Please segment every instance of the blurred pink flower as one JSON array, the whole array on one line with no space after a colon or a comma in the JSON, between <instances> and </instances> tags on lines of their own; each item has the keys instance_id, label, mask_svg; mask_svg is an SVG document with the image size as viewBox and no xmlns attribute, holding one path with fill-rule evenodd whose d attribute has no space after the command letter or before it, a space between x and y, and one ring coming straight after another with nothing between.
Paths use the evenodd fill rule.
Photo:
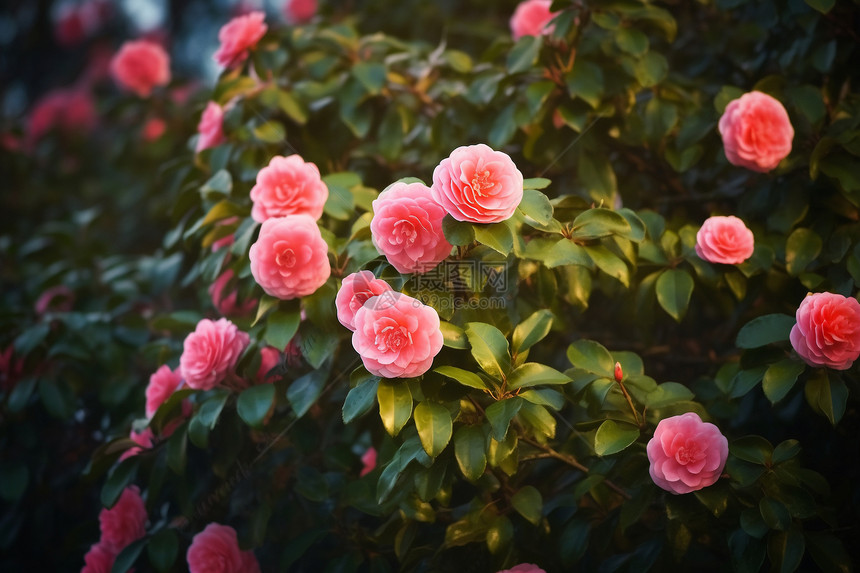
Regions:
<instances>
[{"instance_id":1,"label":"blurred pink flower","mask_svg":"<svg viewBox=\"0 0 860 573\"><path fill-rule=\"evenodd\" d=\"M197 127L199 137L197 141L196 150L198 153L202 150L217 146L225 140L223 129L223 123L224 109L213 101L209 101L202 115Z\"/></svg>"},{"instance_id":2,"label":"blurred pink flower","mask_svg":"<svg viewBox=\"0 0 860 573\"><path fill-rule=\"evenodd\" d=\"M202 318L194 331L185 338L180 363L180 371L187 385L191 388L201 390L208 390L213 388L232 372L250 341L249 335L241 331L229 320L222 318L216 321Z\"/></svg>"},{"instance_id":3,"label":"blurred pink flower","mask_svg":"<svg viewBox=\"0 0 860 573\"><path fill-rule=\"evenodd\" d=\"M377 452L374 447L369 447L361 457L361 461L363 466L360 472L360 477L367 475L375 469L377 462Z\"/></svg>"},{"instance_id":4,"label":"blurred pink flower","mask_svg":"<svg viewBox=\"0 0 860 573\"><path fill-rule=\"evenodd\" d=\"M144 141L151 142L157 140L166 132L167 124L163 119L156 117L151 117L146 122L142 130L141 135Z\"/></svg>"},{"instance_id":5,"label":"blurred pink flower","mask_svg":"<svg viewBox=\"0 0 860 573\"><path fill-rule=\"evenodd\" d=\"M151 418L162 404L171 396L182 383L182 377L179 369L172 371L168 365L161 365L150 377L149 382L145 392L146 398L146 403L145 412L147 417Z\"/></svg>"},{"instance_id":6,"label":"blurred pink flower","mask_svg":"<svg viewBox=\"0 0 860 573\"><path fill-rule=\"evenodd\" d=\"M513 14L509 22L514 42L526 35L537 36L544 34L551 34L554 26L548 24L559 12L551 12L550 8L552 4L552 0L526 0L518 5Z\"/></svg>"},{"instance_id":7,"label":"blurred pink flower","mask_svg":"<svg viewBox=\"0 0 860 573\"><path fill-rule=\"evenodd\" d=\"M758 91L752 91L729 103L719 121L718 127L722 138L726 157L731 164L760 172L767 172L773 169L791 152L794 133L788 114L782 104L773 97Z\"/></svg>"},{"instance_id":8,"label":"blurred pink flower","mask_svg":"<svg viewBox=\"0 0 860 573\"><path fill-rule=\"evenodd\" d=\"M23 371L24 361L21 357L14 358L14 344L9 344L0 354L0 389L6 392L11 392L21 378Z\"/></svg>"},{"instance_id":9,"label":"blurred pink flower","mask_svg":"<svg viewBox=\"0 0 860 573\"><path fill-rule=\"evenodd\" d=\"M343 279L341 287L336 295L335 304L337 312L337 318L342 325L353 331L355 330L354 318L356 313L364 304L371 297L383 294L384 292L392 290L388 283L381 279L377 279L371 271L363 270L349 275Z\"/></svg>"},{"instance_id":10,"label":"blurred pink flower","mask_svg":"<svg viewBox=\"0 0 860 573\"><path fill-rule=\"evenodd\" d=\"M77 88L56 90L49 92L37 101L30 113L28 120L28 140L32 143L39 140L52 130L56 129L69 134L90 132L95 126L97 121L97 113L91 94L87 91Z\"/></svg>"},{"instance_id":11,"label":"blurred pink flower","mask_svg":"<svg viewBox=\"0 0 860 573\"><path fill-rule=\"evenodd\" d=\"M371 374L387 378L408 378L422 375L431 367L435 356L441 349L443 341L439 317L436 310L407 295L393 291L387 291L381 295L372 297L356 312L354 320L355 328L352 339L353 346L360 356L365 367Z\"/></svg>"},{"instance_id":12,"label":"blurred pink flower","mask_svg":"<svg viewBox=\"0 0 860 573\"><path fill-rule=\"evenodd\" d=\"M284 7L284 13L288 22L292 24L303 24L309 22L315 15L317 11L317 0L285 0Z\"/></svg>"},{"instance_id":13,"label":"blurred pink flower","mask_svg":"<svg viewBox=\"0 0 860 573\"><path fill-rule=\"evenodd\" d=\"M63 46L68 47L73 46L82 42L87 34L86 25L83 15L76 5L67 3L62 5L58 11L54 23L54 35L58 43Z\"/></svg>"},{"instance_id":14,"label":"blurred pink flower","mask_svg":"<svg viewBox=\"0 0 860 573\"><path fill-rule=\"evenodd\" d=\"M258 299L250 299L245 301L241 304L238 303L238 288L234 288L225 294L231 281L235 275L231 269L227 269L218 277L208 289L213 305L222 316L235 316L239 317L248 315L255 309L258 303Z\"/></svg>"},{"instance_id":15,"label":"blurred pink flower","mask_svg":"<svg viewBox=\"0 0 860 573\"><path fill-rule=\"evenodd\" d=\"M501 570L497 573L546 573L545 571L536 565L528 563L523 563L515 566L510 569Z\"/></svg>"},{"instance_id":16,"label":"blurred pink flower","mask_svg":"<svg viewBox=\"0 0 860 573\"><path fill-rule=\"evenodd\" d=\"M35 304L35 310L37 314L42 315L49 311L56 312L68 312L72 309L75 298L74 292L65 285L61 284L48 288L40 295Z\"/></svg>"},{"instance_id":17,"label":"blurred pink flower","mask_svg":"<svg viewBox=\"0 0 860 573\"><path fill-rule=\"evenodd\" d=\"M446 240L441 224L447 211L434 201L432 191L422 183L407 183L397 182L388 187L372 202L373 216L370 225L374 245L400 273L425 273L437 267L451 253L452 245Z\"/></svg>"},{"instance_id":18,"label":"blurred pink flower","mask_svg":"<svg viewBox=\"0 0 860 573\"><path fill-rule=\"evenodd\" d=\"M287 157L276 156L271 159L268 165L258 172L255 185L249 193L253 202L252 219L261 223L270 218L296 214L306 214L317 220L322 216L325 203L329 194L327 186L321 179L319 170L315 164L303 161L299 155L291 155Z\"/></svg>"},{"instance_id":19,"label":"blurred pink flower","mask_svg":"<svg viewBox=\"0 0 860 573\"><path fill-rule=\"evenodd\" d=\"M697 233L697 243L694 250L700 258L712 263L739 264L751 257L754 251L754 236L741 219L734 216L712 216L705 221Z\"/></svg>"},{"instance_id":20,"label":"blurred pink flower","mask_svg":"<svg viewBox=\"0 0 860 573\"><path fill-rule=\"evenodd\" d=\"M144 449L148 449L152 447L155 439L154 433L150 427L147 427L139 433L132 429L128 437L131 439L141 447L132 447L122 453L119 459L121 461L138 454Z\"/></svg>"},{"instance_id":21,"label":"blurred pink flower","mask_svg":"<svg viewBox=\"0 0 860 573\"><path fill-rule=\"evenodd\" d=\"M790 342L795 350L805 362L815 367L823 366L838 370L847 370L860 356L860 303L854 298L827 292L812 294L808 294L801 303L796 312L796 322L790 333Z\"/></svg>"},{"instance_id":22,"label":"blurred pink flower","mask_svg":"<svg viewBox=\"0 0 860 573\"><path fill-rule=\"evenodd\" d=\"M261 361L260 366L257 372L256 377L258 383L269 383L277 379L277 374L269 374L273 369L281 363L281 353L277 348L270 346L266 346L260 349Z\"/></svg>"},{"instance_id":23,"label":"blurred pink flower","mask_svg":"<svg viewBox=\"0 0 860 573\"><path fill-rule=\"evenodd\" d=\"M80 573L111 573L116 557L116 552L112 551L102 540L97 543L92 545L84 557L85 564Z\"/></svg>"},{"instance_id":24,"label":"blurred pink flower","mask_svg":"<svg viewBox=\"0 0 860 573\"><path fill-rule=\"evenodd\" d=\"M111 61L111 74L119 86L144 98L149 96L154 88L167 85L171 79L170 68L170 59L164 48L157 43L147 40L126 41Z\"/></svg>"},{"instance_id":25,"label":"blurred pink flower","mask_svg":"<svg viewBox=\"0 0 860 573\"><path fill-rule=\"evenodd\" d=\"M218 37L221 45L213 57L216 62L223 67L231 67L240 63L247 58L249 50L254 49L267 30L267 26L264 22L265 16L263 12L257 11L233 18L219 30Z\"/></svg>"},{"instance_id":26,"label":"blurred pink flower","mask_svg":"<svg viewBox=\"0 0 860 573\"><path fill-rule=\"evenodd\" d=\"M260 573L260 568L253 551L240 551L237 535L232 527L211 522L204 530L194 536L186 555L190 573Z\"/></svg>"},{"instance_id":27,"label":"blurred pink flower","mask_svg":"<svg viewBox=\"0 0 860 573\"><path fill-rule=\"evenodd\" d=\"M101 510L99 517L101 536L101 540L109 550L117 554L129 544L143 537L146 533L145 527L147 516L145 505L137 486L129 486L123 491L115 505L110 509L105 508Z\"/></svg>"},{"instance_id":28,"label":"blurred pink flower","mask_svg":"<svg viewBox=\"0 0 860 573\"><path fill-rule=\"evenodd\" d=\"M328 257L328 246L322 237L318 226L311 216L301 214L267 219L260 228L258 239L251 247L249 253L251 271L254 278L267 294L283 300L293 299L311 294L326 282L330 275L331 269Z\"/></svg>"},{"instance_id":29,"label":"blurred pink flower","mask_svg":"<svg viewBox=\"0 0 860 573\"><path fill-rule=\"evenodd\" d=\"M431 188L434 200L439 204L456 220L477 223L491 223L503 221L511 217L522 199L523 193L523 176L509 156L503 152L495 151L483 144L457 148L435 168L433 175L433 184Z\"/></svg>"},{"instance_id":30,"label":"blurred pink flower","mask_svg":"<svg viewBox=\"0 0 860 573\"><path fill-rule=\"evenodd\" d=\"M684 414L663 419L658 424L653 437L648 443L646 449L650 465L649 472L654 483L663 489L674 494L690 493L712 485L719 479L725 465L728 454L728 441L714 424L703 422L697 414L690 412Z\"/></svg>"}]
</instances>

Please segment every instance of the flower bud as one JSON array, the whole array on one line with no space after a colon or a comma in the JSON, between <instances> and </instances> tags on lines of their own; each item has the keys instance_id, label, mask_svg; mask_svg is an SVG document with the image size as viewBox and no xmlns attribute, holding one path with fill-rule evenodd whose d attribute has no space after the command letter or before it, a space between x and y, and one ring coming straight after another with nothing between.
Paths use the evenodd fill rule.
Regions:
<instances>
[{"instance_id":1,"label":"flower bud","mask_svg":"<svg viewBox=\"0 0 860 573\"><path fill-rule=\"evenodd\" d=\"M614 368L614 375L615 381L620 383L623 379L623 371L620 362L616 362Z\"/></svg>"}]
</instances>

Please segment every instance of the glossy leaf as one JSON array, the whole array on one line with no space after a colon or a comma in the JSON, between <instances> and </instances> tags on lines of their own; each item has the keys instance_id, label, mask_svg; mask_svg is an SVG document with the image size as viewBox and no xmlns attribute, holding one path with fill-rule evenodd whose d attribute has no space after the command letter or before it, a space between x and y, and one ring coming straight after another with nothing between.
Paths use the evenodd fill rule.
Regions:
<instances>
[{"instance_id":1,"label":"glossy leaf","mask_svg":"<svg viewBox=\"0 0 860 573\"><path fill-rule=\"evenodd\" d=\"M656 293L658 302L663 309L679 323L687 312L694 285L694 281L687 271L675 269L669 269L662 273L656 281Z\"/></svg>"},{"instance_id":2,"label":"glossy leaf","mask_svg":"<svg viewBox=\"0 0 860 573\"><path fill-rule=\"evenodd\" d=\"M640 433L639 428L633 425L606 419L599 427L595 435L594 442L595 453L601 456L611 455L619 452L625 449L635 442L639 437Z\"/></svg>"},{"instance_id":3,"label":"glossy leaf","mask_svg":"<svg viewBox=\"0 0 860 573\"><path fill-rule=\"evenodd\" d=\"M387 432L392 436L396 436L411 417L413 401L411 391L405 381L383 379L378 383L377 395L380 417Z\"/></svg>"},{"instance_id":4,"label":"glossy leaf","mask_svg":"<svg viewBox=\"0 0 860 573\"><path fill-rule=\"evenodd\" d=\"M508 348L508 342L504 335L495 327L489 324L477 322L471 322L466 325L465 332L471 347L471 352L480 367L488 374L498 379L503 379L510 370L510 356Z\"/></svg>"},{"instance_id":5,"label":"glossy leaf","mask_svg":"<svg viewBox=\"0 0 860 573\"><path fill-rule=\"evenodd\" d=\"M272 384L260 384L262 385L252 386L242 391L237 400L237 411L239 415L245 423L252 427L256 427L260 426L271 408L275 395L275 386Z\"/></svg>"},{"instance_id":6,"label":"glossy leaf","mask_svg":"<svg viewBox=\"0 0 860 573\"><path fill-rule=\"evenodd\" d=\"M434 459L444 450L452 436L452 423L451 414L445 406L434 402L422 401L416 407L413 415L421 442L427 455Z\"/></svg>"},{"instance_id":7,"label":"glossy leaf","mask_svg":"<svg viewBox=\"0 0 860 573\"><path fill-rule=\"evenodd\" d=\"M455 456L460 470L469 481L477 481L483 474L487 465L486 450L486 436L481 426L463 426L454 434Z\"/></svg>"}]
</instances>

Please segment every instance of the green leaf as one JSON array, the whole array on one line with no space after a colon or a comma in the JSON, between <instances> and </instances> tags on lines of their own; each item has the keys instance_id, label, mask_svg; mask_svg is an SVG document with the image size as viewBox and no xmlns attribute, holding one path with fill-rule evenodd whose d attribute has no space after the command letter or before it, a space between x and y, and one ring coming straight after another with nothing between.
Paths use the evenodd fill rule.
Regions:
<instances>
[{"instance_id":1,"label":"green leaf","mask_svg":"<svg viewBox=\"0 0 860 573\"><path fill-rule=\"evenodd\" d=\"M433 371L452 379L465 386L482 390L487 390L487 385L480 376L472 372L453 366L443 365Z\"/></svg>"},{"instance_id":2,"label":"green leaf","mask_svg":"<svg viewBox=\"0 0 860 573\"><path fill-rule=\"evenodd\" d=\"M29 480L29 470L27 466L20 462L13 462L12 464L3 466L0 470L0 497L8 502L15 502L22 496L27 487Z\"/></svg>"},{"instance_id":3,"label":"green leaf","mask_svg":"<svg viewBox=\"0 0 860 573\"><path fill-rule=\"evenodd\" d=\"M661 82L666 76L669 68L667 60L663 55L656 52L649 52L635 63L634 72L636 78L643 87L647 88L655 86Z\"/></svg>"},{"instance_id":4,"label":"green leaf","mask_svg":"<svg viewBox=\"0 0 860 573\"><path fill-rule=\"evenodd\" d=\"M552 180L544 178L537 177L539 178L532 178L524 179L523 184L523 190L537 190L544 189L550 185Z\"/></svg>"},{"instance_id":5,"label":"green leaf","mask_svg":"<svg viewBox=\"0 0 860 573\"><path fill-rule=\"evenodd\" d=\"M472 224L465 222L458 221L449 214L446 214L442 222L443 233L448 242L455 246L463 246L468 245L475 240L475 231Z\"/></svg>"},{"instance_id":6,"label":"green leaf","mask_svg":"<svg viewBox=\"0 0 860 573\"><path fill-rule=\"evenodd\" d=\"M442 333L444 346L456 349L468 349L469 347L468 340L463 329L447 321L440 321L440 329Z\"/></svg>"},{"instance_id":7,"label":"green leaf","mask_svg":"<svg viewBox=\"0 0 860 573\"><path fill-rule=\"evenodd\" d=\"M535 525L539 523L542 515L543 505L542 497L539 491L533 486L527 485L518 490L511 498L511 506L519 513L530 522Z\"/></svg>"},{"instance_id":8,"label":"green leaf","mask_svg":"<svg viewBox=\"0 0 860 573\"><path fill-rule=\"evenodd\" d=\"M590 240L614 235L627 236L633 231L627 219L613 210L602 208L593 208L584 211L574 219L571 237L577 239Z\"/></svg>"},{"instance_id":9,"label":"green leaf","mask_svg":"<svg viewBox=\"0 0 860 573\"><path fill-rule=\"evenodd\" d=\"M169 467L178 475L184 475L187 463L187 430L188 424L184 423L172 433L167 442L167 462Z\"/></svg>"},{"instance_id":10,"label":"green leaf","mask_svg":"<svg viewBox=\"0 0 860 573\"><path fill-rule=\"evenodd\" d=\"M454 437L455 455L460 470L469 481L475 482L482 476L486 468L487 461L486 456L486 437L482 426L463 426L456 433Z\"/></svg>"},{"instance_id":11,"label":"green leaf","mask_svg":"<svg viewBox=\"0 0 860 573\"><path fill-rule=\"evenodd\" d=\"M441 404L428 401L423 401L416 406L413 414L417 431L423 447L428 456L434 458L442 452L450 441L452 434L452 421L451 414L447 408Z\"/></svg>"},{"instance_id":12,"label":"green leaf","mask_svg":"<svg viewBox=\"0 0 860 573\"><path fill-rule=\"evenodd\" d=\"M272 120L273 121L268 121L256 127L253 131L255 138L261 141L269 143L279 143L285 141L286 132L282 124L279 122Z\"/></svg>"},{"instance_id":13,"label":"green leaf","mask_svg":"<svg viewBox=\"0 0 860 573\"><path fill-rule=\"evenodd\" d=\"M771 462L773 451L773 447L768 440L760 436L754 435L750 435L734 440L730 445L730 452L735 456L743 460L760 465L765 465Z\"/></svg>"},{"instance_id":14,"label":"green leaf","mask_svg":"<svg viewBox=\"0 0 860 573\"><path fill-rule=\"evenodd\" d=\"M178 554L178 539L175 530L167 528L159 531L150 538L147 548L148 555L150 563L159 571L168 571L172 566L175 561Z\"/></svg>"},{"instance_id":15,"label":"green leaf","mask_svg":"<svg viewBox=\"0 0 860 573\"><path fill-rule=\"evenodd\" d=\"M534 189L524 189L523 197L518 207L527 216L539 223L545 225L550 223L553 218L553 207L548 197L543 193Z\"/></svg>"},{"instance_id":16,"label":"green leaf","mask_svg":"<svg viewBox=\"0 0 860 573\"><path fill-rule=\"evenodd\" d=\"M479 322L471 322L466 325L465 332L471 347L471 352L480 367L487 373L500 380L505 378L510 369L510 357L507 340L502 332L490 324Z\"/></svg>"},{"instance_id":17,"label":"green leaf","mask_svg":"<svg viewBox=\"0 0 860 573\"><path fill-rule=\"evenodd\" d=\"M816 10L824 14L829 13L835 5L836 0L805 0L807 4Z\"/></svg>"},{"instance_id":18,"label":"green leaf","mask_svg":"<svg viewBox=\"0 0 860 573\"><path fill-rule=\"evenodd\" d=\"M565 79L567 87L571 96L580 98L593 108L597 108L600 103L604 87L604 78L602 70L597 64L578 58L571 72L566 75Z\"/></svg>"},{"instance_id":19,"label":"green leaf","mask_svg":"<svg viewBox=\"0 0 860 573\"><path fill-rule=\"evenodd\" d=\"M519 411L522 405L522 400L518 397L514 397L496 402L487 407L485 414L487 419L491 425L493 438L498 442L502 442L507 434L510 422Z\"/></svg>"},{"instance_id":20,"label":"green leaf","mask_svg":"<svg viewBox=\"0 0 860 573\"><path fill-rule=\"evenodd\" d=\"M776 342L788 341L790 331L796 322L794 317L783 314L769 314L754 319L742 327L737 336L736 345L740 348L747 349L758 348Z\"/></svg>"},{"instance_id":21,"label":"green leaf","mask_svg":"<svg viewBox=\"0 0 860 573\"><path fill-rule=\"evenodd\" d=\"M590 245L583 248L598 268L609 276L614 278L621 282L625 287L629 287L630 277L629 269L624 261L613 252L603 245Z\"/></svg>"},{"instance_id":22,"label":"green leaf","mask_svg":"<svg viewBox=\"0 0 860 573\"><path fill-rule=\"evenodd\" d=\"M284 350L298 330L301 320L300 312L298 310L287 312L276 310L269 315L265 322L266 326L264 338L265 342L279 350Z\"/></svg>"},{"instance_id":23,"label":"green leaf","mask_svg":"<svg viewBox=\"0 0 860 573\"><path fill-rule=\"evenodd\" d=\"M144 537L133 542L124 548L120 552L117 556L111 569L111 573L126 573L132 569L140 554L149 541L149 537Z\"/></svg>"},{"instance_id":24,"label":"green leaf","mask_svg":"<svg viewBox=\"0 0 860 573\"><path fill-rule=\"evenodd\" d=\"M409 385L403 380L395 380L381 379L378 385L377 396L380 417L388 433L392 436L396 436L411 417L413 401Z\"/></svg>"},{"instance_id":25,"label":"green leaf","mask_svg":"<svg viewBox=\"0 0 860 573\"><path fill-rule=\"evenodd\" d=\"M497 517L486 533L486 543L489 550L492 554L497 554L507 547L508 547L513 537L514 531L513 524L506 516L502 515Z\"/></svg>"},{"instance_id":26,"label":"green leaf","mask_svg":"<svg viewBox=\"0 0 860 573\"><path fill-rule=\"evenodd\" d=\"M791 573L796 570L800 566L805 550L805 543L803 534L793 527L787 531L777 531L770 534L767 541L767 554L773 566L772 571L779 573Z\"/></svg>"},{"instance_id":27,"label":"green leaf","mask_svg":"<svg viewBox=\"0 0 860 573\"><path fill-rule=\"evenodd\" d=\"M501 222L486 225L478 224L473 226L475 238L478 242L487 246L493 249L501 254L506 255L513 249L514 240L513 231L507 222Z\"/></svg>"},{"instance_id":28,"label":"green leaf","mask_svg":"<svg viewBox=\"0 0 860 573\"><path fill-rule=\"evenodd\" d=\"M527 362L518 367L512 372L508 378L507 389L512 390L539 385L550 385L565 384L571 381L570 377L548 366L539 363Z\"/></svg>"},{"instance_id":29,"label":"green leaf","mask_svg":"<svg viewBox=\"0 0 860 573\"><path fill-rule=\"evenodd\" d=\"M519 39L509 53L507 59L507 66L509 74L514 74L526 71L535 65L543 43L543 35L525 35Z\"/></svg>"},{"instance_id":30,"label":"green leaf","mask_svg":"<svg viewBox=\"0 0 860 573\"><path fill-rule=\"evenodd\" d=\"M218 171L208 180L201 186L200 191L201 195L206 196L213 193L218 194L229 195L232 190L232 177L229 171L222 169Z\"/></svg>"},{"instance_id":31,"label":"green leaf","mask_svg":"<svg viewBox=\"0 0 860 573\"><path fill-rule=\"evenodd\" d=\"M792 276L796 276L805 270L808 265L816 259L822 250L823 244L821 237L812 230L804 228L796 228L789 236L786 243L786 270Z\"/></svg>"},{"instance_id":32,"label":"green leaf","mask_svg":"<svg viewBox=\"0 0 860 573\"><path fill-rule=\"evenodd\" d=\"M835 536L825 533L807 531L804 533L806 540L808 550L813 559L820 569L826 573L851 573L853 570L850 557L847 552L842 542Z\"/></svg>"},{"instance_id":33,"label":"green leaf","mask_svg":"<svg viewBox=\"0 0 860 573\"><path fill-rule=\"evenodd\" d=\"M834 427L840 421L845 412L849 392L844 382L839 378L831 374L825 369L817 369L808 379L804 389L807 400L814 408L825 415Z\"/></svg>"},{"instance_id":34,"label":"green leaf","mask_svg":"<svg viewBox=\"0 0 860 573\"><path fill-rule=\"evenodd\" d=\"M255 318L251 326L255 326L266 314L271 309L278 306L280 300L274 297L264 294L260 299Z\"/></svg>"},{"instance_id":35,"label":"green leaf","mask_svg":"<svg viewBox=\"0 0 860 573\"><path fill-rule=\"evenodd\" d=\"M639 438L640 434L639 428L631 424L609 420L605 420L599 427L595 435L594 444L595 452L600 456L612 455L625 449L635 442Z\"/></svg>"},{"instance_id":36,"label":"green leaf","mask_svg":"<svg viewBox=\"0 0 860 573\"><path fill-rule=\"evenodd\" d=\"M352 74L364 87L370 95L376 95L380 92L386 81L386 69L384 64L376 62L358 62L352 68Z\"/></svg>"},{"instance_id":37,"label":"green leaf","mask_svg":"<svg viewBox=\"0 0 860 573\"><path fill-rule=\"evenodd\" d=\"M262 384L257 386L253 386L242 391L237 400L237 411L239 415L245 423L252 427L256 427L260 426L271 408L275 393L275 386L272 384Z\"/></svg>"},{"instance_id":38,"label":"green leaf","mask_svg":"<svg viewBox=\"0 0 860 573\"><path fill-rule=\"evenodd\" d=\"M570 362L574 367L582 369L595 374L612 378L614 374L614 361L610 352L600 344L592 340L581 339L571 344L567 351L567 356Z\"/></svg>"},{"instance_id":39,"label":"green leaf","mask_svg":"<svg viewBox=\"0 0 860 573\"><path fill-rule=\"evenodd\" d=\"M683 401L691 400L696 396L688 388L675 382L667 382L659 384L655 390L647 394L645 404L649 409L655 409L667 406Z\"/></svg>"},{"instance_id":40,"label":"green leaf","mask_svg":"<svg viewBox=\"0 0 860 573\"><path fill-rule=\"evenodd\" d=\"M759 503L759 507L760 513L765 523L772 529L781 530L785 530L789 528L791 524L791 517L789 512L785 505L769 497L763 497Z\"/></svg>"},{"instance_id":41,"label":"green leaf","mask_svg":"<svg viewBox=\"0 0 860 573\"><path fill-rule=\"evenodd\" d=\"M380 379L379 377L370 375L361 381L347 393L342 410L342 420L346 424L363 415L370 410L375 400Z\"/></svg>"},{"instance_id":42,"label":"green leaf","mask_svg":"<svg viewBox=\"0 0 860 573\"><path fill-rule=\"evenodd\" d=\"M800 443L796 440L792 439L788 439L780 443L774 448L772 456L772 463L777 464L786 461L796 456L800 453L801 449Z\"/></svg>"},{"instance_id":43,"label":"green leaf","mask_svg":"<svg viewBox=\"0 0 860 573\"><path fill-rule=\"evenodd\" d=\"M577 265L586 267L590 269L594 269L594 262L585 249L585 248L564 237L553 245L542 259L545 265L549 268L555 268L560 266ZM532 239L529 244L534 243L540 239Z\"/></svg>"},{"instance_id":44,"label":"green leaf","mask_svg":"<svg viewBox=\"0 0 860 573\"><path fill-rule=\"evenodd\" d=\"M535 312L517 326L514 330L512 338L513 346L513 351L518 354L527 350L548 335L551 329L554 316L550 310L542 309Z\"/></svg>"},{"instance_id":45,"label":"green leaf","mask_svg":"<svg viewBox=\"0 0 860 573\"><path fill-rule=\"evenodd\" d=\"M658 302L663 309L679 323L686 313L694 286L694 281L687 271L676 269L668 269L659 276L656 283L656 293Z\"/></svg>"},{"instance_id":46,"label":"green leaf","mask_svg":"<svg viewBox=\"0 0 860 573\"><path fill-rule=\"evenodd\" d=\"M805 369L805 364L791 359L784 359L769 366L763 377L762 386L764 392L768 399L774 404L783 399L796 383L798 377Z\"/></svg>"},{"instance_id":47,"label":"green leaf","mask_svg":"<svg viewBox=\"0 0 860 573\"><path fill-rule=\"evenodd\" d=\"M625 28L619 29L616 35L616 42L621 50L635 56L640 56L649 50L649 41L647 35L635 28Z\"/></svg>"},{"instance_id":48,"label":"green leaf","mask_svg":"<svg viewBox=\"0 0 860 573\"><path fill-rule=\"evenodd\" d=\"M112 508L126 487L132 482L136 475L139 463L139 456L133 456L122 461L116 466L113 469L102 487L100 499L103 506L107 508Z\"/></svg>"},{"instance_id":49,"label":"green leaf","mask_svg":"<svg viewBox=\"0 0 860 573\"><path fill-rule=\"evenodd\" d=\"M740 88L733 86L727 85L722 87L715 98L714 103L715 108L718 114L723 114L726 108L730 102L740 98L745 92Z\"/></svg>"},{"instance_id":50,"label":"green leaf","mask_svg":"<svg viewBox=\"0 0 860 573\"><path fill-rule=\"evenodd\" d=\"M322 392L329 373L328 367L320 369L316 369L300 377L292 382L287 391L287 397L289 402L297 417L303 417L320 396Z\"/></svg>"}]
</instances>

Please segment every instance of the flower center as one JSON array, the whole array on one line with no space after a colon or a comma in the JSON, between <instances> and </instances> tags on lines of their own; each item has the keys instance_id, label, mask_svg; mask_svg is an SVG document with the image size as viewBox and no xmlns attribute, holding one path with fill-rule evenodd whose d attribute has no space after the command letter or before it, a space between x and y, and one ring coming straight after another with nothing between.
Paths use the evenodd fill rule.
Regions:
<instances>
[{"instance_id":1,"label":"flower center","mask_svg":"<svg viewBox=\"0 0 860 573\"><path fill-rule=\"evenodd\" d=\"M473 176L471 183L471 186L474 193L479 196L485 196L484 191L492 188L494 184L490 180L490 171L485 169L486 170L480 172L476 171Z\"/></svg>"},{"instance_id":2,"label":"flower center","mask_svg":"<svg viewBox=\"0 0 860 573\"><path fill-rule=\"evenodd\" d=\"M677 462L682 465L686 465L700 460L704 455L704 454L696 443L688 443L687 445L679 448L676 453L675 456Z\"/></svg>"},{"instance_id":3,"label":"flower center","mask_svg":"<svg viewBox=\"0 0 860 573\"><path fill-rule=\"evenodd\" d=\"M280 267L291 268L295 265L296 257L294 252L291 248L287 248L282 251L276 256L276 262Z\"/></svg>"},{"instance_id":4,"label":"flower center","mask_svg":"<svg viewBox=\"0 0 860 573\"><path fill-rule=\"evenodd\" d=\"M376 334L375 341L377 348L381 351L392 351L397 352L406 345L412 343L411 333L407 331L404 327L386 326Z\"/></svg>"},{"instance_id":5,"label":"flower center","mask_svg":"<svg viewBox=\"0 0 860 573\"><path fill-rule=\"evenodd\" d=\"M410 244L414 243L417 237L417 233L413 224L406 220L402 220L395 223L394 228L396 234L400 236L401 240L400 242L404 242Z\"/></svg>"}]
</instances>

